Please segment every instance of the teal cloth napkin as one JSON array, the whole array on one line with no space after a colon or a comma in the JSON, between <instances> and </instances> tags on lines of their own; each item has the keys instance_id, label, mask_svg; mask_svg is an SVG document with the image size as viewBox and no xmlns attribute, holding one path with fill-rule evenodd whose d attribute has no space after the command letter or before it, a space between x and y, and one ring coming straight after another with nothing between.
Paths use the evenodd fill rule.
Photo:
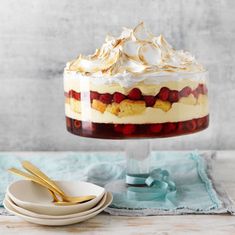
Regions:
<instances>
[{"instance_id":1,"label":"teal cloth napkin","mask_svg":"<svg viewBox=\"0 0 235 235\"><path fill-rule=\"evenodd\" d=\"M168 170L177 187L177 192L174 204L161 201L141 201L137 203L134 201L126 200L118 194L114 194L115 202L107 211L112 214L123 214L130 215L145 210L146 214L157 214L165 212L177 213L177 210L183 213L223 213L229 211L225 202L225 196L215 191L214 184L208 174L207 167L207 160L202 157L196 152L191 153L173 152L152 152L151 159L152 165L152 169L156 168L160 168ZM109 182L115 180L125 178L125 156L123 152L41 152L34 153L0 153L0 169L1 173L0 192L0 205L2 202L7 186L12 182L20 178L7 172L7 168L14 167L21 168L20 161L24 160L28 160L39 167L50 176L55 179L68 180L85 180L103 186ZM129 207L134 208L130 212ZM144 215L143 213L139 213L139 215Z\"/></svg>"},{"instance_id":2,"label":"teal cloth napkin","mask_svg":"<svg viewBox=\"0 0 235 235\"><path fill-rule=\"evenodd\" d=\"M124 209L144 210L148 209L162 211L169 211L173 212L179 210L182 212L207 212L220 210L224 207L223 202L219 197L213 187L212 181L208 178L206 160L203 158L196 152L186 154L178 153L167 153L153 153L152 158L152 169L157 168L165 169L169 172L172 179L176 183L177 191L175 197L171 200L165 200L163 199L150 201L146 200L137 201L127 199L127 197L122 194L114 193L115 204L113 203L108 211L112 212L112 209ZM145 212L148 214L155 214L152 212ZM115 187L115 185L111 187Z\"/></svg>"}]
</instances>

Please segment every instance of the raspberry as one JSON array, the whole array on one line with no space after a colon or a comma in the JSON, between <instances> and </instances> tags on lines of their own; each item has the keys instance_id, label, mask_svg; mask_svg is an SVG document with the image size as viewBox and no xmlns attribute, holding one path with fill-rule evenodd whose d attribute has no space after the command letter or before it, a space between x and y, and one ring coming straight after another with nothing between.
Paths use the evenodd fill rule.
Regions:
<instances>
[{"instance_id":1,"label":"raspberry","mask_svg":"<svg viewBox=\"0 0 235 235\"><path fill-rule=\"evenodd\" d=\"M171 91L170 91L168 99L171 103L176 102L178 102L179 98L179 92L177 90L173 90Z\"/></svg>"},{"instance_id":2,"label":"raspberry","mask_svg":"<svg viewBox=\"0 0 235 235\"><path fill-rule=\"evenodd\" d=\"M204 127L202 126L206 123L205 122L204 116L203 118L199 118L196 120L198 128Z\"/></svg>"},{"instance_id":3,"label":"raspberry","mask_svg":"<svg viewBox=\"0 0 235 235\"><path fill-rule=\"evenodd\" d=\"M114 130L117 132L122 133L123 129L123 125L121 124L115 124L114 126Z\"/></svg>"},{"instance_id":4,"label":"raspberry","mask_svg":"<svg viewBox=\"0 0 235 235\"><path fill-rule=\"evenodd\" d=\"M80 100L80 93L74 92L73 97L75 98L73 99Z\"/></svg>"},{"instance_id":5,"label":"raspberry","mask_svg":"<svg viewBox=\"0 0 235 235\"><path fill-rule=\"evenodd\" d=\"M185 131L185 127L184 122L178 122L178 127L177 128L178 132L184 132Z\"/></svg>"},{"instance_id":6,"label":"raspberry","mask_svg":"<svg viewBox=\"0 0 235 235\"><path fill-rule=\"evenodd\" d=\"M81 122L78 120L74 120L74 126L77 130L78 129L81 127Z\"/></svg>"},{"instance_id":7,"label":"raspberry","mask_svg":"<svg viewBox=\"0 0 235 235\"><path fill-rule=\"evenodd\" d=\"M121 94L123 93L115 92L113 96L113 98L114 102L119 103L125 99L126 98L125 95Z\"/></svg>"},{"instance_id":8,"label":"raspberry","mask_svg":"<svg viewBox=\"0 0 235 235\"><path fill-rule=\"evenodd\" d=\"M96 132L95 131L97 130L98 126L98 124L94 123L92 123L91 127L92 131Z\"/></svg>"},{"instance_id":9,"label":"raspberry","mask_svg":"<svg viewBox=\"0 0 235 235\"><path fill-rule=\"evenodd\" d=\"M142 95L141 91L137 88L134 88L129 92L128 97L129 99L134 100L140 100L142 96Z\"/></svg>"},{"instance_id":10,"label":"raspberry","mask_svg":"<svg viewBox=\"0 0 235 235\"><path fill-rule=\"evenodd\" d=\"M70 90L68 95L69 95L70 98L73 98L77 100L80 100L80 93L77 92L73 90Z\"/></svg>"},{"instance_id":11,"label":"raspberry","mask_svg":"<svg viewBox=\"0 0 235 235\"><path fill-rule=\"evenodd\" d=\"M166 133L167 134L172 132L176 129L176 125L173 123L166 123L164 126L163 130L165 134Z\"/></svg>"},{"instance_id":12,"label":"raspberry","mask_svg":"<svg viewBox=\"0 0 235 235\"><path fill-rule=\"evenodd\" d=\"M122 130L124 135L129 135L135 132L136 128L134 124L126 124L125 126L124 124L123 130Z\"/></svg>"},{"instance_id":13,"label":"raspberry","mask_svg":"<svg viewBox=\"0 0 235 235\"><path fill-rule=\"evenodd\" d=\"M182 97L187 97L192 93L192 89L191 88L187 86L188 87L185 87L181 90L179 94L181 98Z\"/></svg>"},{"instance_id":14,"label":"raspberry","mask_svg":"<svg viewBox=\"0 0 235 235\"><path fill-rule=\"evenodd\" d=\"M158 94L158 98L164 101L166 101L168 99L170 90L168 88L164 87L162 88L161 88L160 92Z\"/></svg>"},{"instance_id":15,"label":"raspberry","mask_svg":"<svg viewBox=\"0 0 235 235\"><path fill-rule=\"evenodd\" d=\"M150 127L150 131L154 133L160 133L162 129L162 124L151 124Z\"/></svg>"},{"instance_id":16,"label":"raspberry","mask_svg":"<svg viewBox=\"0 0 235 235\"><path fill-rule=\"evenodd\" d=\"M155 103L156 99L154 96L144 96L144 100L145 100L147 108L148 107L153 107Z\"/></svg>"},{"instance_id":17,"label":"raspberry","mask_svg":"<svg viewBox=\"0 0 235 235\"><path fill-rule=\"evenodd\" d=\"M110 104L112 101L112 95L108 93L100 95L99 99L102 103L106 104Z\"/></svg>"},{"instance_id":18,"label":"raspberry","mask_svg":"<svg viewBox=\"0 0 235 235\"><path fill-rule=\"evenodd\" d=\"M208 90L206 86L204 85L206 84L199 84L197 88L196 89L199 95L200 94L207 94L208 92Z\"/></svg>"},{"instance_id":19,"label":"raspberry","mask_svg":"<svg viewBox=\"0 0 235 235\"><path fill-rule=\"evenodd\" d=\"M204 85L203 84L199 84L197 88L196 89L198 94L203 94L204 92Z\"/></svg>"},{"instance_id":20,"label":"raspberry","mask_svg":"<svg viewBox=\"0 0 235 235\"><path fill-rule=\"evenodd\" d=\"M189 120L191 121L187 121L185 124L186 127L188 131L192 131L196 130L197 126L196 121L194 120Z\"/></svg>"},{"instance_id":21,"label":"raspberry","mask_svg":"<svg viewBox=\"0 0 235 235\"><path fill-rule=\"evenodd\" d=\"M69 90L68 95L71 99L72 96L72 91L74 90Z\"/></svg>"},{"instance_id":22,"label":"raspberry","mask_svg":"<svg viewBox=\"0 0 235 235\"><path fill-rule=\"evenodd\" d=\"M90 98L92 102L94 98L95 99L98 100L100 95L99 94L98 92L92 91L90 93Z\"/></svg>"},{"instance_id":23,"label":"raspberry","mask_svg":"<svg viewBox=\"0 0 235 235\"><path fill-rule=\"evenodd\" d=\"M71 128L71 123L70 119L66 117L66 124L68 128Z\"/></svg>"}]
</instances>

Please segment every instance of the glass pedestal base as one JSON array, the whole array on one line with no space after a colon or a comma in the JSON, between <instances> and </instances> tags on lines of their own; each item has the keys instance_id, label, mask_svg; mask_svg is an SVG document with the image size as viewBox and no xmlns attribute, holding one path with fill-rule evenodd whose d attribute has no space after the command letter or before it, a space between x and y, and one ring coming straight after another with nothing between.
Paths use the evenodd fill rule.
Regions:
<instances>
[{"instance_id":1,"label":"glass pedestal base","mask_svg":"<svg viewBox=\"0 0 235 235\"><path fill-rule=\"evenodd\" d=\"M126 179L122 180L119 180L108 183L105 187L107 190L113 193L114 198L113 202L111 206L119 208L137 209L140 204L148 208L151 208L151 203L153 206L156 201L164 203L171 203L171 200L175 197L176 191L176 187L173 181L170 180L168 171L164 170L165 169L155 168L158 166L151 166L150 151L150 144L148 140L142 140L138 141L126 141L126 156L127 160L126 173Z\"/></svg>"},{"instance_id":2,"label":"glass pedestal base","mask_svg":"<svg viewBox=\"0 0 235 235\"><path fill-rule=\"evenodd\" d=\"M163 186L166 184L161 184L159 188L155 187L146 187L148 186L141 187L131 186L127 185L125 180L116 180L105 185L106 190L113 194L113 201L110 206L110 210L114 209L119 210L119 214L121 214L120 210L131 210L142 213L143 210L149 210L158 208L160 204L161 206L171 208L175 206L175 200L177 196L175 190L166 194L167 188Z\"/></svg>"}]
</instances>

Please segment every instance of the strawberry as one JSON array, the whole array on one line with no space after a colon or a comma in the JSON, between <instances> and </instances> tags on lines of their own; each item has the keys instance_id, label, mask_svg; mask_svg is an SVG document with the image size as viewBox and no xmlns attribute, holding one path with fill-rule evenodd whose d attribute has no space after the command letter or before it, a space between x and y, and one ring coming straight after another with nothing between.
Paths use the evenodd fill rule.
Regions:
<instances>
[{"instance_id":1,"label":"strawberry","mask_svg":"<svg viewBox=\"0 0 235 235\"><path fill-rule=\"evenodd\" d=\"M177 90L173 90L169 92L169 95L168 99L171 103L176 102L178 102L179 98L179 92Z\"/></svg>"},{"instance_id":2,"label":"strawberry","mask_svg":"<svg viewBox=\"0 0 235 235\"><path fill-rule=\"evenodd\" d=\"M162 101L166 101L168 99L170 91L168 88L165 87L161 88L161 89L158 94L158 98L162 100Z\"/></svg>"},{"instance_id":3,"label":"strawberry","mask_svg":"<svg viewBox=\"0 0 235 235\"><path fill-rule=\"evenodd\" d=\"M90 91L90 98L92 102L94 98L95 99L98 100L100 95L99 93L94 91Z\"/></svg>"},{"instance_id":4,"label":"strawberry","mask_svg":"<svg viewBox=\"0 0 235 235\"><path fill-rule=\"evenodd\" d=\"M176 124L172 123L165 123L163 129L164 133L167 134L173 132L175 129L176 131Z\"/></svg>"},{"instance_id":5,"label":"strawberry","mask_svg":"<svg viewBox=\"0 0 235 235\"><path fill-rule=\"evenodd\" d=\"M162 129L162 124L151 124L150 127L150 131L153 133L160 133Z\"/></svg>"},{"instance_id":6,"label":"strawberry","mask_svg":"<svg viewBox=\"0 0 235 235\"><path fill-rule=\"evenodd\" d=\"M127 97L121 93L117 92L115 92L113 96L113 98L114 102L118 103L122 103L120 102L122 101Z\"/></svg>"},{"instance_id":7,"label":"strawberry","mask_svg":"<svg viewBox=\"0 0 235 235\"><path fill-rule=\"evenodd\" d=\"M140 100L142 96L142 95L141 91L137 88L134 88L129 92L128 97L129 99L134 100Z\"/></svg>"},{"instance_id":8,"label":"strawberry","mask_svg":"<svg viewBox=\"0 0 235 235\"><path fill-rule=\"evenodd\" d=\"M153 107L155 103L156 99L156 97L154 96L144 96L144 99L147 107Z\"/></svg>"},{"instance_id":9,"label":"strawberry","mask_svg":"<svg viewBox=\"0 0 235 235\"><path fill-rule=\"evenodd\" d=\"M114 126L114 130L117 132L122 133L123 129L123 125L121 124L115 124Z\"/></svg>"},{"instance_id":10,"label":"strawberry","mask_svg":"<svg viewBox=\"0 0 235 235\"><path fill-rule=\"evenodd\" d=\"M187 97L192 93L192 89L191 88L187 86L188 87L185 87L181 90L179 94L181 98L182 97Z\"/></svg>"},{"instance_id":11,"label":"strawberry","mask_svg":"<svg viewBox=\"0 0 235 235\"><path fill-rule=\"evenodd\" d=\"M100 95L99 99L102 103L106 104L110 104L112 101L112 95L108 93Z\"/></svg>"},{"instance_id":12,"label":"strawberry","mask_svg":"<svg viewBox=\"0 0 235 235\"><path fill-rule=\"evenodd\" d=\"M197 126L196 121L194 120L189 120L191 121L187 121L185 124L186 128L188 131L192 131L196 130Z\"/></svg>"},{"instance_id":13,"label":"strawberry","mask_svg":"<svg viewBox=\"0 0 235 235\"><path fill-rule=\"evenodd\" d=\"M129 135L135 132L136 128L137 127L133 124L125 124L123 128L123 130L122 130L124 135Z\"/></svg>"}]
</instances>

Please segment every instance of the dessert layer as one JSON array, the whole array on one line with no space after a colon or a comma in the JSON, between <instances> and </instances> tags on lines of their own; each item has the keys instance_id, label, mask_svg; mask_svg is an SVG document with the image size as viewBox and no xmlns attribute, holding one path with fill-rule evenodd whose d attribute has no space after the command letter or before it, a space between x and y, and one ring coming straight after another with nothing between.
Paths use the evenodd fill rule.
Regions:
<instances>
[{"instance_id":1,"label":"dessert layer","mask_svg":"<svg viewBox=\"0 0 235 235\"><path fill-rule=\"evenodd\" d=\"M181 72L197 72L204 71L203 66L197 62L195 58L188 52L184 52L183 50L175 50L166 40L162 35L156 37L145 28L142 22L133 29L125 28L119 37L107 36L104 43L101 48L97 49L93 55L86 56L84 55L80 55L74 60L68 63L65 70L78 72L84 75L92 75L100 78L110 76L118 75L124 78L128 74L147 74L153 72L170 72L174 73Z\"/></svg>"},{"instance_id":2,"label":"dessert layer","mask_svg":"<svg viewBox=\"0 0 235 235\"><path fill-rule=\"evenodd\" d=\"M181 122L172 122L149 124L109 124L89 122L80 121L72 118L66 117L66 122L67 130L72 133L76 135L87 137L100 138L110 139L141 138L158 138L191 134L202 130L208 127L209 121L209 116L203 116L205 117L193 119Z\"/></svg>"},{"instance_id":3,"label":"dessert layer","mask_svg":"<svg viewBox=\"0 0 235 235\"><path fill-rule=\"evenodd\" d=\"M156 109L160 109L165 112L167 112L175 106L171 104L178 103L195 106L196 105L203 105L208 104L208 99L207 95L197 94L196 98L192 93L186 97L180 97L180 98L175 95L171 95L168 100L161 100L165 98L163 92L162 99L151 96L140 97L143 99L135 100L131 100L120 94L115 94L113 99L110 93L99 97L97 93L91 93L91 99L84 99L84 96L81 102L80 93L72 92L66 96L65 103L69 105L74 112L79 113L84 112L81 107L85 107L87 109L91 108L103 113L106 111L111 113L119 117L121 117L133 115L140 114L148 107ZM138 90L133 90L132 94L138 95Z\"/></svg>"},{"instance_id":4,"label":"dessert layer","mask_svg":"<svg viewBox=\"0 0 235 235\"><path fill-rule=\"evenodd\" d=\"M106 104L109 104L113 102L120 103L123 99L128 99L136 101L137 100L141 100L145 101L146 105L149 106L153 106L154 102L152 105L150 104L157 99L163 100L164 101L168 101L172 103L174 102L178 102L181 98L190 96L190 95L197 99L199 95L207 95L208 92L206 84L201 83L197 83L195 87L191 88L190 86L181 86L179 90L174 89L170 89L169 87L164 86L155 88L154 85L143 86L146 88L151 88L151 93L144 93L138 86L133 88L130 90L126 91L126 93L117 91L113 93L105 92L107 93L102 93L88 89L87 91L80 92L73 89L64 92L66 97L71 97L75 99L80 100L82 95L82 101L87 100L86 101L90 100L92 102L94 98ZM149 104L151 98L152 102Z\"/></svg>"},{"instance_id":5,"label":"dessert layer","mask_svg":"<svg viewBox=\"0 0 235 235\"><path fill-rule=\"evenodd\" d=\"M180 103L173 103L171 109L166 112L161 109L148 107L143 110L140 114L127 116L118 116L107 111L101 112L89 107L86 103L81 105L79 109L75 112L73 107L67 103L65 105L65 112L66 116L76 120L89 121L99 123L121 123L123 124L128 123L139 124L154 123L175 122L184 121L196 118L199 118L208 115L208 102L198 105L191 105Z\"/></svg>"},{"instance_id":6,"label":"dessert layer","mask_svg":"<svg viewBox=\"0 0 235 235\"><path fill-rule=\"evenodd\" d=\"M188 75L188 77L174 80L174 77L170 77L169 80L166 78L160 80L158 77L153 77L149 80L145 79L142 81L138 81L138 78L132 78L132 84L128 85L129 83L125 86L125 84L120 84L114 80L114 82L110 82L98 83L94 82L97 81L91 77L87 77L85 78L79 75L73 74L69 72L65 72L64 76L64 91L68 93L70 89L79 92L87 92L91 90L101 93L107 93L112 94L116 92L119 92L125 95L128 94L133 87L137 87L145 95L154 95L158 93L162 87L166 87L171 90L175 90L179 91L185 87L189 87L193 90L200 84L206 84L206 80L204 75L199 76L196 80L194 75ZM125 83L125 81L122 82Z\"/></svg>"}]
</instances>

